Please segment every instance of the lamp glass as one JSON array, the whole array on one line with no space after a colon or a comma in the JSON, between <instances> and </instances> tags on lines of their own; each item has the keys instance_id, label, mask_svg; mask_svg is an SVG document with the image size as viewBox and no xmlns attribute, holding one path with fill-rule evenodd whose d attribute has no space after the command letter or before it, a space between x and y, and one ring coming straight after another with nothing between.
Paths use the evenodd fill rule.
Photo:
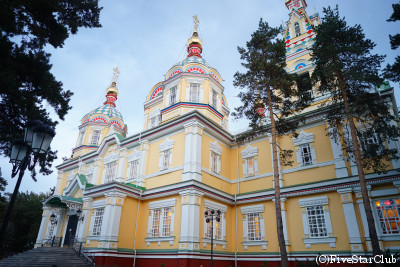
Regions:
<instances>
[{"instance_id":1,"label":"lamp glass","mask_svg":"<svg viewBox=\"0 0 400 267\"><path fill-rule=\"evenodd\" d=\"M22 161L25 157L27 153L27 147L22 140L19 140L13 143L15 144L12 145L12 149L10 157L10 162L14 163L18 163Z\"/></svg>"},{"instance_id":2,"label":"lamp glass","mask_svg":"<svg viewBox=\"0 0 400 267\"><path fill-rule=\"evenodd\" d=\"M36 127L34 134L33 133L32 150L33 152L42 154L47 153L48 150L51 142L54 136L54 132L50 130L43 127L38 127L37 129Z\"/></svg>"}]
</instances>

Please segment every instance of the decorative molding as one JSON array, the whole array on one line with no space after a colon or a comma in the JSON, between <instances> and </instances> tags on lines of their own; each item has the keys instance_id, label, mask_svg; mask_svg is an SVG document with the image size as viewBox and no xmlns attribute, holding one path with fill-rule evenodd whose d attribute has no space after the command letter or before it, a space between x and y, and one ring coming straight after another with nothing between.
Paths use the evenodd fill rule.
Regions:
<instances>
[{"instance_id":1,"label":"decorative molding","mask_svg":"<svg viewBox=\"0 0 400 267\"><path fill-rule=\"evenodd\" d=\"M260 205L255 205L251 206L241 207L241 212L242 214L255 213L260 213L264 212L264 205L262 204L258 204Z\"/></svg>"},{"instance_id":2,"label":"decorative molding","mask_svg":"<svg viewBox=\"0 0 400 267\"><path fill-rule=\"evenodd\" d=\"M216 140L212 143L210 143L210 150L218 154L219 155L223 154L222 153L222 147L220 146L219 145L217 141Z\"/></svg>"},{"instance_id":3,"label":"decorative molding","mask_svg":"<svg viewBox=\"0 0 400 267\"><path fill-rule=\"evenodd\" d=\"M105 206L106 202L106 200L104 199L102 200L94 201L92 204L92 208L100 208Z\"/></svg>"},{"instance_id":4,"label":"decorative molding","mask_svg":"<svg viewBox=\"0 0 400 267\"><path fill-rule=\"evenodd\" d=\"M299 202L299 206L302 207L312 206L319 205L325 205L329 204L328 201L328 197L326 196L321 196L323 197L317 197L304 199L300 199L298 202Z\"/></svg>"},{"instance_id":5,"label":"decorative molding","mask_svg":"<svg viewBox=\"0 0 400 267\"><path fill-rule=\"evenodd\" d=\"M176 199L175 198L171 198L171 199L162 200L160 201L150 202L149 205L149 209L153 209L167 207L174 207L176 203Z\"/></svg>"},{"instance_id":6,"label":"decorative molding","mask_svg":"<svg viewBox=\"0 0 400 267\"><path fill-rule=\"evenodd\" d=\"M306 248L310 248L311 246L309 245L314 244L330 244L331 249L332 248L336 247L335 245L336 241L336 237L319 237L317 238L303 238L303 241L305 245L306 243Z\"/></svg>"},{"instance_id":7,"label":"decorative molding","mask_svg":"<svg viewBox=\"0 0 400 267\"><path fill-rule=\"evenodd\" d=\"M266 250L267 244L269 242L265 241L243 241L242 244L243 245L245 250L249 249L248 248L248 246L261 246L263 250Z\"/></svg>"},{"instance_id":8,"label":"decorative molding","mask_svg":"<svg viewBox=\"0 0 400 267\"><path fill-rule=\"evenodd\" d=\"M117 153L112 153L108 155L109 156L104 157L104 164L107 164L118 160L119 158L119 154Z\"/></svg>"},{"instance_id":9,"label":"decorative molding","mask_svg":"<svg viewBox=\"0 0 400 267\"><path fill-rule=\"evenodd\" d=\"M220 204L212 201L206 200L204 200L204 207L205 207L216 210L220 210L222 212L227 212L227 206L225 205Z\"/></svg>"},{"instance_id":10,"label":"decorative molding","mask_svg":"<svg viewBox=\"0 0 400 267\"><path fill-rule=\"evenodd\" d=\"M295 146L300 146L300 145L314 142L314 137L313 133L308 133L310 134L305 133L302 129L301 131L297 138L293 138L293 142Z\"/></svg>"},{"instance_id":11,"label":"decorative molding","mask_svg":"<svg viewBox=\"0 0 400 267\"><path fill-rule=\"evenodd\" d=\"M141 152L139 150L135 149L134 148L133 153L131 153L128 157L128 162L133 162L131 161L139 160L141 156Z\"/></svg>"},{"instance_id":12,"label":"decorative molding","mask_svg":"<svg viewBox=\"0 0 400 267\"><path fill-rule=\"evenodd\" d=\"M259 155L258 154L258 149L257 147L253 147L249 145L247 145L247 146L241 153L242 158L245 159Z\"/></svg>"},{"instance_id":13,"label":"decorative molding","mask_svg":"<svg viewBox=\"0 0 400 267\"><path fill-rule=\"evenodd\" d=\"M174 140L170 140L167 136L167 138L163 143L159 145L159 150L160 152L170 149L172 149L174 145Z\"/></svg>"}]
</instances>

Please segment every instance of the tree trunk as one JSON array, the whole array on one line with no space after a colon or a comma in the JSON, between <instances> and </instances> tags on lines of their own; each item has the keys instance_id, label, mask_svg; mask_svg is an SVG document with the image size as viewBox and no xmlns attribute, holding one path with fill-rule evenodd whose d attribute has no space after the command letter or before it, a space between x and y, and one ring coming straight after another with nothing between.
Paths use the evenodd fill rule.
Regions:
<instances>
[{"instance_id":1,"label":"tree trunk","mask_svg":"<svg viewBox=\"0 0 400 267\"><path fill-rule=\"evenodd\" d=\"M280 190L279 177L278 158L277 151L276 134L275 121L273 115L271 89L267 87L268 101L268 106L271 123L272 141L272 150L273 162L274 178L275 200L276 217L277 225L278 243L279 243L281 258L281 267L288 267L288 259L285 242L283 230L283 226L281 210Z\"/></svg>"},{"instance_id":2,"label":"tree trunk","mask_svg":"<svg viewBox=\"0 0 400 267\"><path fill-rule=\"evenodd\" d=\"M381 255L381 252L377 235L374 219L368 194L367 185L363 168L362 164L361 157L360 147L356 132L356 129L353 117L350 111L348 100L346 91L344 87L344 82L341 76L338 74L338 79L342 96L344 103L346 115L350 125L352 141L354 149L354 154L356 162L361 189L364 206L366 214L371 242L374 255ZM377 266L381 266L381 264L377 264Z\"/></svg>"}]
</instances>

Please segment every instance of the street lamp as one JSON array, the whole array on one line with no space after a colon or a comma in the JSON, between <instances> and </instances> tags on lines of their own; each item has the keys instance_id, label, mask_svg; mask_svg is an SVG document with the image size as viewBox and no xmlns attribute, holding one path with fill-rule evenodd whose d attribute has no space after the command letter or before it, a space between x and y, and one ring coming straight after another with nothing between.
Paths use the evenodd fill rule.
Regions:
<instances>
[{"instance_id":1,"label":"street lamp","mask_svg":"<svg viewBox=\"0 0 400 267\"><path fill-rule=\"evenodd\" d=\"M52 214L50 217L50 221L52 225L57 224L57 220L55 214Z\"/></svg>"},{"instance_id":2,"label":"street lamp","mask_svg":"<svg viewBox=\"0 0 400 267\"><path fill-rule=\"evenodd\" d=\"M33 170L39 158L43 156L48 152L50 144L55 134L54 130L48 125L39 120L34 120L27 123L25 129L24 138L15 140L12 144L10 159L10 163L12 163L12 177L15 177L19 173L18 179L8 207L0 231L0 245L2 245L5 231L7 227L15 201L25 170L28 168L29 172Z\"/></svg>"},{"instance_id":3,"label":"street lamp","mask_svg":"<svg viewBox=\"0 0 400 267\"><path fill-rule=\"evenodd\" d=\"M221 212L220 210L214 211L216 210L212 210L209 212L210 211L205 211L205 215L206 223L210 223L211 221L211 267L213 267L213 221L220 222L220 216Z\"/></svg>"},{"instance_id":4,"label":"street lamp","mask_svg":"<svg viewBox=\"0 0 400 267\"><path fill-rule=\"evenodd\" d=\"M82 211L80 208L77 210L77 214L78 220L83 221L84 220L84 216L82 215Z\"/></svg>"}]
</instances>

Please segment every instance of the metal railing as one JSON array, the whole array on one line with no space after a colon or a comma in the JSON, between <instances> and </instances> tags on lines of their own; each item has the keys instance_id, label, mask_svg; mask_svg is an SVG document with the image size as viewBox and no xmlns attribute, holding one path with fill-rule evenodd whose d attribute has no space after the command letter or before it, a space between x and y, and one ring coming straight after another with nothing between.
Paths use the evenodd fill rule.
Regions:
<instances>
[{"instance_id":1,"label":"metal railing","mask_svg":"<svg viewBox=\"0 0 400 267\"><path fill-rule=\"evenodd\" d=\"M88 256L88 251L84 246L83 242L82 242L75 238L73 241L73 248L78 256L82 258L86 263L92 266L95 266L95 257L93 256Z\"/></svg>"},{"instance_id":2,"label":"metal railing","mask_svg":"<svg viewBox=\"0 0 400 267\"><path fill-rule=\"evenodd\" d=\"M43 241L41 246L44 247L55 247L53 246L59 247L60 245L61 237L57 237L53 236L54 237L51 237Z\"/></svg>"}]
</instances>

